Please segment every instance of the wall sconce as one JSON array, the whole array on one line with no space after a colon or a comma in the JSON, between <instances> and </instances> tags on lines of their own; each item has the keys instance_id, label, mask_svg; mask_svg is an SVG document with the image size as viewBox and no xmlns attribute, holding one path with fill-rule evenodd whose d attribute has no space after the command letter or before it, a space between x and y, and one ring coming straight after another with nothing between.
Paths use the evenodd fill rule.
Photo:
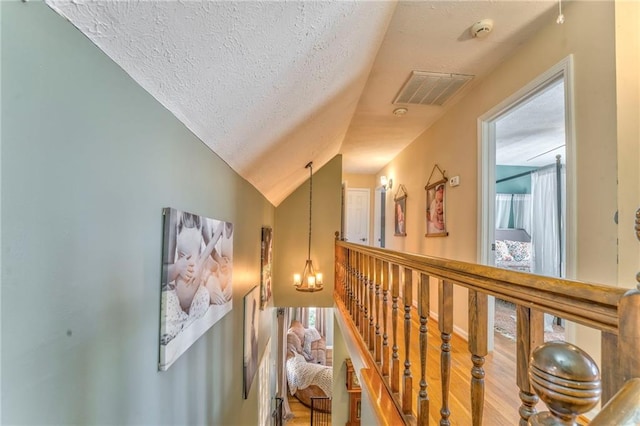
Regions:
<instances>
[{"instance_id":1,"label":"wall sconce","mask_svg":"<svg viewBox=\"0 0 640 426\"><path fill-rule=\"evenodd\" d=\"M393 179L389 178L389 179L385 176L384 175L380 177L380 183L382 187L383 187L385 191L388 190L392 189L393 183Z\"/></svg>"}]
</instances>

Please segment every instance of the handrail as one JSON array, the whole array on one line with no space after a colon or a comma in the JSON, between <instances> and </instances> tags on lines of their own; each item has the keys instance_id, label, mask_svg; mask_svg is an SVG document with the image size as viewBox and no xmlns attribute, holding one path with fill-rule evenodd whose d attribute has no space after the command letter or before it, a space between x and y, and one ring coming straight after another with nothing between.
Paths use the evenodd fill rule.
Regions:
<instances>
[{"instance_id":1,"label":"handrail","mask_svg":"<svg viewBox=\"0 0 640 426\"><path fill-rule=\"evenodd\" d=\"M611 425L624 426L630 426L637 425L640 421L640 378L629 379L625 384L591 421L590 426L607 426Z\"/></svg>"},{"instance_id":2,"label":"handrail","mask_svg":"<svg viewBox=\"0 0 640 426\"><path fill-rule=\"evenodd\" d=\"M614 287L559 278L548 277L483 265L416 254L400 252L340 241L336 241L336 246L356 251L416 271L426 273L433 277L452 281L459 285L491 295L514 303L521 304L597 329L617 334L618 325L617 304L626 290Z\"/></svg>"},{"instance_id":3,"label":"handrail","mask_svg":"<svg viewBox=\"0 0 640 426\"><path fill-rule=\"evenodd\" d=\"M487 353L487 334L488 294L516 304L517 320L517 385L520 390L520 425L526 425L529 418L536 413L535 407L538 400L528 373L531 353L543 340L543 313L550 313L600 331L602 335L602 394L604 403L630 378L640 377L640 362L636 355L640 343L640 288L625 293L624 289L597 284L535 275L465 262L371 247L336 240L336 274L335 299L343 307L344 315L351 318L363 348L369 351L376 371L385 382L399 412L406 416L409 423L428 424L429 401L425 379L426 339L429 310L429 290L432 277L438 281L438 325L441 336L441 376L442 390L441 425L449 425L449 380L451 368L450 343L453 330L453 287L457 285L469 289L469 350L473 366L470 371L471 415L473 425L482 425L485 377L484 364ZM420 388L417 407L413 406L411 392L414 379L409 352L417 343L411 340L411 306L417 302L419 318ZM412 300L413 286L417 286L418 301Z\"/></svg>"}]
</instances>

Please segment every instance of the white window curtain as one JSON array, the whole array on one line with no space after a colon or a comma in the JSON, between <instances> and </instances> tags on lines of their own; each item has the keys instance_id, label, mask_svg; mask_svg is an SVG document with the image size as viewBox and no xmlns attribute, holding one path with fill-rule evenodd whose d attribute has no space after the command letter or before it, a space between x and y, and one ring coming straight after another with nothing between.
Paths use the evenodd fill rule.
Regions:
<instances>
[{"instance_id":1,"label":"white window curtain","mask_svg":"<svg viewBox=\"0 0 640 426\"><path fill-rule=\"evenodd\" d=\"M302 324L304 328L309 328L309 313L308 308L304 307L298 307L296 308L289 308L290 321L297 320Z\"/></svg>"},{"instance_id":2,"label":"white window curtain","mask_svg":"<svg viewBox=\"0 0 640 426\"><path fill-rule=\"evenodd\" d=\"M563 226L558 216L558 201L556 167L549 167L531 173L532 187L532 216L531 220L532 226L531 230L533 262L533 272L541 275L557 277L562 276L562 268L560 264L561 249L560 244ZM564 209L561 212L564 217Z\"/></svg>"},{"instance_id":3,"label":"white window curtain","mask_svg":"<svg viewBox=\"0 0 640 426\"><path fill-rule=\"evenodd\" d=\"M283 399L282 406L284 419L289 419L293 417L293 415L288 402L288 388L285 363L286 363L287 347L287 340L286 336L290 321L289 316L289 310L284 308L279 308L277 312L278 328L278 347L279 349L277 357L278 361L277 374L277 396Z\"/></svg>"},{"instance_id":4,"label":"white window curtain","mask_svg":"<svg viewBox=\"0 0 640 426\"><path fill-rule=\"evenodd\" d=\"M509 224L511 209L512 194L496 194L495 217L495 225L496 229L504 228L508 228Z\"/></svg>"},{"instance_id":5,"label":"white window curtain","mask_svg":"<svg viewBox=\"0 0 640 426\"><path fill-rule=\"evenodd\" d=\"M514 228L524 229L530 236L532 226L531 224L532 208L531 194L513 194L513 206Z\"/></svg>"},{"instance_id":6,"label":"white window curtain","mask_svg":"<svg viewBox=\"0 0 640 426\"><path fill-rule=\"evenodd\" d=\"M317 329L321 336L327 336L327 312L326 314L327 309L323 308L317 308L316 311L316 321L315 328Z\"/></svg>"}]
</instances>

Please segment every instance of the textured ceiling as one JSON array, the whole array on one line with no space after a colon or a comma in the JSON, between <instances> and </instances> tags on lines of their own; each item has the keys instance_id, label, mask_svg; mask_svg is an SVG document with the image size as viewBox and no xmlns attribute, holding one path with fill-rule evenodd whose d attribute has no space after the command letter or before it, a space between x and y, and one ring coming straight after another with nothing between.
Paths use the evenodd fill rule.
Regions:
<instances>
[{"instance_id":1,"label":"textured ceiling","mask_svg":"<svg viewBox=\"0 0 640 426\"><path fill-rule=\"evenodd\" d=\"M340 152L345 173L376 173L427 128L480 79L507 56L542 24L553 18L554 1L421 1L417 2L369 1L302 1L280 2L246 1L91 1L47 0L49 5L70 21L234 169L276 206L308 177L304 165L313 159L316 170ZM413 70L476 75L460 94L441 107L409 105L409 111L402 119L392 115L394 97ZM483 17L495 20L494 31L484 40L471 39L468 28Z\"/></svg>"}]
</instances>

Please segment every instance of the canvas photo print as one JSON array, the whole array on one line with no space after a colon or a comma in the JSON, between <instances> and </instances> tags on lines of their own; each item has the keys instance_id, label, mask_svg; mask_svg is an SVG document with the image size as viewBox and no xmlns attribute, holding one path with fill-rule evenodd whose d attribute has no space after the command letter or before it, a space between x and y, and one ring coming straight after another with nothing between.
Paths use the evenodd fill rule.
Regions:
<instances>
[{"instance_id":1,"label":"canvas photo print","mask_svg":"<svg viewBox=\"0 0 640 426\"><path fill-rule=\"evenodd\" d=\"M447 236L448 234L446 227L445 214L445 200L446 180L441 180L425 188L427 192L427 206L426 210L427 228L426 237L440 236Z\"/></svg>"},{"instance_id":2,"label":"canvas photo print","mask_svg":"<svg viewBox=\"0 0 640 426\"><path fill-rule=\"evenodd\" d=\"M271 298L272 294L271 279L272 281L272 246L273 230L269 227L262 227L261 254L261 303L260 308L263 310Z\"/></svg>"},{"instance_id":3,"label":"canvas photo print","mask_svg":"<svg viewBox=\"0 0 640 426\"><path fill-rule=\"evenodd\" d=\"M233 231L232 223L209 218L167 207L163 212L164 216L164 225L161 288L161 313L159 369L166 370L200 337L212 326L232 309Z\"/></svg>"}]
</instances>

